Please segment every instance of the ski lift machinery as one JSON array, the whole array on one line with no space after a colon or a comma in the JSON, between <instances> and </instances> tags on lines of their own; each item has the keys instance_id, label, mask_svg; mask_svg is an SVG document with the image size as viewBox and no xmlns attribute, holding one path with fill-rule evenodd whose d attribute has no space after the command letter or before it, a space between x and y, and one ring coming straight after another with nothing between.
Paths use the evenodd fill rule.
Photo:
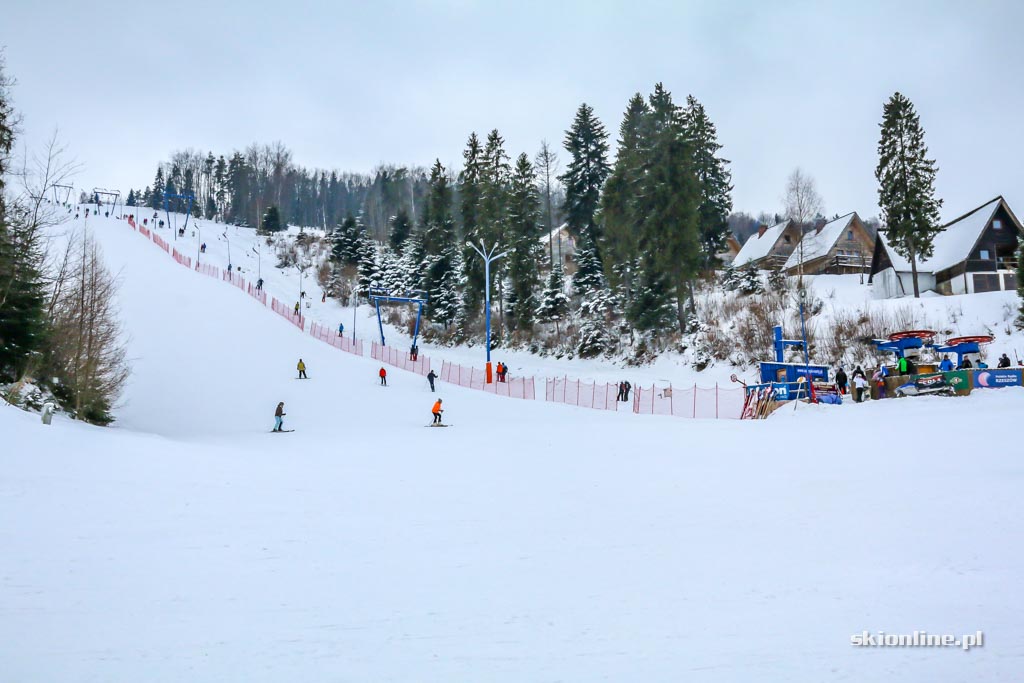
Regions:
<instances>
[{"instance_id":1,"label":"ski lift machinery","mask_svg":"<svg viewBox=\"0 0 1024 683\"><path fill-rule=\"evenodd\" d=\"M194 195L190 193L183 193L179 194L165 194L163 198L167 226L173 230L174 238L176 240L178 234L177 217L183 203L188 203L185 212L185 222L181 227L182 232L186 229L191 215L194 199ZM171 199L175 200L173 225L171 217Z\"/></svg>"},{"instance_id":2,"label":"ski lift machinery","mask_svg":"<svg viewBox=\"0 0 1024 683\"><path fill-rule=\"evenodd\" d=\"M104 205L103 198L109 198L109 202L111 209L107 214L113 214L116 210L118 219L122 218L123 210L123 204L121 201L121 193L116 190L108 190L101 188L94 188L92 192L94 199L97 204L97 213L100 206Z\"/></svg>"},{"instance_id":3,"label":"ski lift machinery","mask_svg":"<svg viewBox=\"0 0 1024 683\"><path fill-rule=\"evenodd\" d=\"M373 288L369 290L368 299L375 306L382 346L386 346L380 307L382 303L409 303L417 306L417 313L412 342L414 348L417 344L419 331L422 317L423 307L428 301L427 293L422 290L411 290L399 295L392 295L389 290Z\"/></svg>"}]
</instances>

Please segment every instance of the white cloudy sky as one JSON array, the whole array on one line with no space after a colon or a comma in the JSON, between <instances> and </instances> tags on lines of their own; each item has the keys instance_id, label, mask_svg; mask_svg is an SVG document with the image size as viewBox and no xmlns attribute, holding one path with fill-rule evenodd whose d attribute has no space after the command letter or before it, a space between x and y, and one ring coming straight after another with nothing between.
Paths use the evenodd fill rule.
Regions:
<instances>
[{"instance_id":1,"label":"white cloudy sky","mask_svg":"<svg viewBox=\"0 0 1024 683\"><path fill-rule=\"evenodd\" d=\"M254 141L284 141L302 166L367 171L382 161L428 165L435 157L454 165L470 131L501 130L511 153L535 152L541 139L559 142L579 103L590 102L614 137L628 97L662 80L681 103L690 92L706 105L733 165L735 208L753 212L778 209L785 176L798 165L817 179L828 212L876 214L875 157L882 103L897 89L915 101L940 168L938 190L949 218L1002 193L1024 215L1024 2L702 2L594 1L284 2L84 2L14 0L1 12L0 45L5 45L8 72L16 78L15 104L24 116L24 144L37 147L56 128L84 169L77 180L79 186L139 187L151 181L158 161L185 146L227 154Z\"/></svg>"}]
</instances>

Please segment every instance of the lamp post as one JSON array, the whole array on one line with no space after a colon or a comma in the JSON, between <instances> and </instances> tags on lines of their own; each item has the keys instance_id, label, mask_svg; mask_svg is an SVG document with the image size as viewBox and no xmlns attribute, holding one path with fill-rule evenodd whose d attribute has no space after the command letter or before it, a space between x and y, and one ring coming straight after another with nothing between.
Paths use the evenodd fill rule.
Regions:
<instances>
[{"instance_id":1,"label":"lamp post","mask_svg":"<svg viewBox=\"0 0 1024 683\"><path fill-rule=\"evenodd\" d=\"M498 247L496 242L489 251L481 238L479 248L471 242L466 243L484 260L485 270L485 293L486 365L486 383L492 383L491 346L491 328L490 321L491 315L490 292L490 264L508 253L507 251L494 255Z\"/></svg>"},{"instance_id":2,"label":"lamp post","mask_svg":"<svg viewBox=\"0 0 1024 683\"><path fill-rule=\"evenodd\" d=\"M197 249L197 254L196 263L198 267L200 261L201 247L202 243L201 228L196 221L194 224L196 228L198 234Z\"/></svg>"},{"instance_id":3,"label":"lamp post","mask_svg":"<svg viewBox=\"0 0 1024 683\"><path fill-rule=\"evenodd\" d=\"M225 238L227 245L227 250L228 262L229 268L232 264L230 252L230 239L228 235L228 229L226 226L223 236Z\"/></svg>"}]
</instances>

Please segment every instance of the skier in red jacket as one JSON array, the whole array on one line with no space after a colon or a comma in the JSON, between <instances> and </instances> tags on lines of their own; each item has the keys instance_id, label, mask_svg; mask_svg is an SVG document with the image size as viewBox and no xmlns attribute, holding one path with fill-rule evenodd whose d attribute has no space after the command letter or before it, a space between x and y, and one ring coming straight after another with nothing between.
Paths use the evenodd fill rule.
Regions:
<instances>
[{"instance_id":1,"label":"skier in red jacket","mask_svg":"<svg viewBox=\"0 0 1024 683\"><path fill-rule=\"evenodd\" d=\"M387 374L385 367L381 367L379 373L380 381L382 386L387 386L387 380L386 382Z\"/></svg>"}]
</instances>

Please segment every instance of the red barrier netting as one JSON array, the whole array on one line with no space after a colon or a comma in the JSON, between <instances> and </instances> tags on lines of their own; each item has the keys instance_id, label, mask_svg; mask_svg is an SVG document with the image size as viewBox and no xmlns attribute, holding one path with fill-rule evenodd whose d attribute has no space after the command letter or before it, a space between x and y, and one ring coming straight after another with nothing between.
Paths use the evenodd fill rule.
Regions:
<instances>
[{"instance_id":1,"label":"red barrier netting","mask_svg":"<svg viewBox=\"0 0 1024 683\"><path fill-rule=\"evenodd\" d=\"M485 370L474 367L466 367L443 360L439 379L445 382L498 395L529 400L535 400L535 378L516 377L509 379L505 382L493 382L487 385Z\"/></svg>"},{"instance_id":2,"label":"red barrier netting","mask_svg":"<svg viewBox=\"0 0 1024 683\"><path fill-rule=\"evenodd\" d=\"M211 277L218 278L220 277L220 271L217 267L207 264L196 263L196 271L200 273Z\"/></svg>"},{"instance_id":3,"label":"red barrier netting","mask_svg":"<svg viewBox=\"0 0 1024 683\"><path fill-rule=\"evenodd\" d=\"M237 273L226 271L222 272L222 279L243 290L244 292L246 283L242 276Z\"/></svg>"},{"instance_id":4,"label":"red barrier netting","mask_svg":"<svg viewBox=\"0 0 1024 683\"><path fill-rule=\"evenodd\" d=\"M419 354L414 361L407 352L401 351L393 347L382 346L375 342L371 342L371 357L377 360L411 372L414 372L424 376L430 373L430 358Z\"/></svg>"},{"instance_id":5,"label":"red barrier netting","mask_svg":"<svg viewBox=\"0 0 1024 683\"><path fill-rule=\"evenodd\" d=\"M128 224L134 229L136 229L136 224L134 219L132 215L129 215L127 219Z\"/></svg>"},{"instance_id":6,"label":"red barrier netting","mask_svg":"<svg viewBox=\"0 0 1024 683\"><path fill-rule=\"evenodd\" d=\"M721 388L717 385L713 388L700 388L695 385L691 388L681 389L670 386L661 388L653 386L649 388L636 387L633 402L633 412L640 414L672 415L678 417L699 418L740 419L743 408L744 393L742 388Z\"/></svg>"},{"instance_id":7,"label":"red barrier netting","mask_svg":"<svg viewBox=\"0 0 1024 683\"><path fill-rule=\"evenodd\" d=\"M152 241L167 252L169 253L170 249L169 244L158 235L154 233L152 235Z\"/></svg>"},{"instance_id":8,"label":"red barrier netting","mask_svg":"<svg viewBox=\"0 0 1024 683\"><path fill-rule=\"evenodd\" d=\"M339 335L336 330L329 329L325 326L315 322L311 322L309 332L311 336L340 350L356 355L363 356L363 343L359 340L354 340Z\"/></svg>"},{"instance_id":9,"label":"red barrier netting","mask_svg":"<svg viewBox=\"0 0 1024 683\"><path fill-rule=\"evenodd\" d=\"M301 330L304 329L305 323L304 317L300 314L296 314L293 308L290 308L280 302L274 297L272 297L272 303L271 307L274 312L280 315L296 326Z\"/></svg>"},{"instance_id":10,"label":"red barrier netting","mask_svg":"<svg viewBox=\"0 0 1024 683\"><path fill-rule=\"evenodd\" d=\"M175 247L172 251L172 256L176 262L188 268L191 268L191 257L185 256L180 253Z\"/></svg>"},{"instance_id":11,"label":"red barrier netting","mask_svg":"<svg viewBox=\"0 0 1024 683\"><path fill-rule=\"evenodd\" d=\"M141 234L148 238L151 236L151 233L149 229L148 229L144 226L139 226L138 231L139 229L140 235Z\"/></svg>"},{"instance_id":12,"label":"red barrier netting","mask_svg":"<svg viewBox=\"0 0 1024 683\"><path fill-rule=\"evenodd\" d=\"M619 389L618 384L586 382L564 378L548 378L545 382L545 401L555 402L595 409L617 411L620 403L617 399Z\"/></svg>"},{"instance_id":13,"label":"red barrier netting","mask_svg":"<svg viewBox=\"0 0 1024 683\"><path fill-rule=\"evenodd\" d=\"M247 293L251 296L259 301L264 305L266 305L267 298L266 291L262 289L258 289L251 283L249 283L247 289Z\"/></svg>"}]
</instances>

